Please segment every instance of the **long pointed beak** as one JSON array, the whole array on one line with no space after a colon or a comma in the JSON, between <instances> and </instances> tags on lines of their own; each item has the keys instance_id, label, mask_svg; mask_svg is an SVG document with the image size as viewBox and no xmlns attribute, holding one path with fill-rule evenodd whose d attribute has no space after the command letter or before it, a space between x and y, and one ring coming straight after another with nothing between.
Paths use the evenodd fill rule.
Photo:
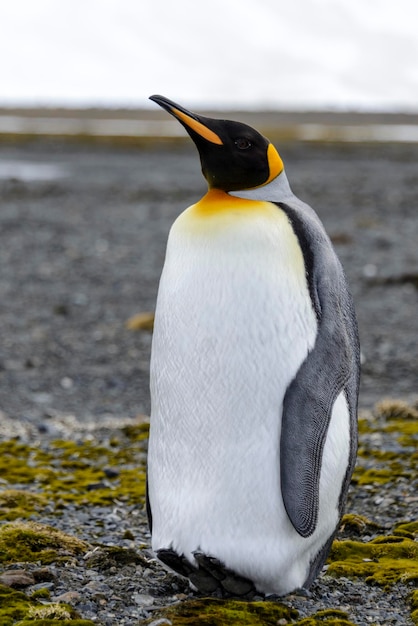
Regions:
<instances>
[{"instance_id":1,"label":"long pointed beak","mask_svg":"<svg viewBox=\"0 0 418 626\"><path fill-rule=\"evenodd\" d=\"M196 134L214 144L223 145L223 142L221 138L205 124L206 118L200 117L172 101L160 95L154 95L149 98L155 102L172 115L180 122L193 139L193 133Z\"/></svg>"}]
</instances>

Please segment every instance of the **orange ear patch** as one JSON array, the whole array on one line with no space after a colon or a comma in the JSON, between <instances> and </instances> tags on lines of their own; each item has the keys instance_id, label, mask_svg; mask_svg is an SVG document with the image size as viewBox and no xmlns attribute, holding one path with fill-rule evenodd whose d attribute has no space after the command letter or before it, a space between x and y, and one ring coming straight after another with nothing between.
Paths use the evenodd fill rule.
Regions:
<instances>
[{"instance_id":1,"label":"orange ear patch","mask_svg":"<svg viewBox=\"0 0 418 626\"><path fill-rule=\"evenodd\" d=\"M264 185L270 182L280 174L284 170L284 165L282 160L279 154L274 146L270 143L268 147L267 154L269 169L269 176Z\"/></svg>"}]
</instances>

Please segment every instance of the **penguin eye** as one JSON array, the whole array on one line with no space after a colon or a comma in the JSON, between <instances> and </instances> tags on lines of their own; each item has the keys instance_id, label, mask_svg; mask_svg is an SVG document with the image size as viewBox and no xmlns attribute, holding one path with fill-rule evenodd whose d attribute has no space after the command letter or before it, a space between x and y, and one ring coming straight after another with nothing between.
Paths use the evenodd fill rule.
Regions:
<instances>
[{"instance_id":1,"label":"penguin eye","mask_svg":"<svg viewBox=\"0 0 418 626\"><path fill-rule=\"evenodd\" d=\"M251 141L244 137L240 137L235 140L235 144L239 150L245 150L251 147L252 145Z\"/></svg>"}]
</instances>

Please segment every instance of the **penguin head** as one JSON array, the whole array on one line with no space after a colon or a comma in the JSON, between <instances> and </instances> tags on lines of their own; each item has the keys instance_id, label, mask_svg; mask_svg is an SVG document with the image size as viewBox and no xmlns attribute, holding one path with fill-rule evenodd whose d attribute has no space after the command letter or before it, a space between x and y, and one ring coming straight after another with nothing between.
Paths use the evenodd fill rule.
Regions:
<instances>
[{"instance_id":1,"label":"penguin head","mask_svg":"<svg viewBox=\"0 0 418 626\"><path fill-rule=\"evenodd\" d=\"M191 112L163 96L154 95L149 98L158 104L177 119L184 127L194 142L199 152L203 174L208 182L209 188L219 189L227 192L250 189L264 185L270 182L280 174L284 168L283 163L276 149L264 136L248 125L233 121L208 118Z\"/></svg>"}]
</instances>

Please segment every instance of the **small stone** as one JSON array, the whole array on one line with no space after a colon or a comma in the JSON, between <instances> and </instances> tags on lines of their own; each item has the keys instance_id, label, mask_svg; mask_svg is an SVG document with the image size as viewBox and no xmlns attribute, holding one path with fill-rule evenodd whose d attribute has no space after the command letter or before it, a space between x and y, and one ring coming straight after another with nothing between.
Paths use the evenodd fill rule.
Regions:
<instances>
[{"instance_id":1,"label":"small stone","mask_svg":"<svg viewBox=\"0 0 418 626\"><path fill-rule=\"evenodd\" d=\"M35 570L34 569L32 573L34 577L36 582L53 581L54 579L54 575L52 571L47 567L43 567Z\"/></svg>"},{"instance_id":2,"label":"small stone","mask_svg":"<svg viewBox=\"0 0 418 626\"><path fill-rule=\"evenodd\" d=\"M154 604L154 598L148 594L134 593L132 596L132 598L136 604L146 607Z\"/></svg>"},{"instance_id":3,"label":"small stone","mask_svg":"<svg viewBox=\"0 0 418 626\"><path fill-rule=\"evenodd\" d=\"M11 570L7 571L0 575L0 584L3 584L5 586L15 588L22 588L34 585L35 584L35 580L34 576L30 573L24 570Z\"/></svg>"},{"instance_id":4,"label":"small stone","mask_svg":"<svg viewBox=\"0 0 418 626\"><path fill-rule=\"evenodd\" d=\"M92 597L95 601L102 605L103 605L107 604L107 600L105 595L101 592L96 592L98 593L94 593Z\"/></svg>"},{"instance_id":5,"label":"small stone","mask_svg":"<svg viewBox=\"0 0 418 626\"><path fill-rule=\"evenodd\" d=\"M62 316L68 316L69 312L69 310L68 306L64 303L57 303L53 308L53 312L55 315Z\"/></svg>"},{"instance_id":6,"label":"small stone","mask_svg":"<svg viewBox=\"0 0 418 626\"><path fill-rule=\"evenodd\" d=\"M103 472L107 478L114 478L118 477L120 472L116 469L112 467L107 467L109 468L104 468Z\"/></svg>"},{"instance_id":7,"label":"small stone","mask_svg":"<svg viewBox=\"0 0 418 626\"><path fill-rule=\"evenodd\" d=\"M58 596L54 597L54 601L57 602L62 602L71 604L71 603L75 602L80 599L81 595L79 592L75 591L69 591L63 593Z\"/></svg>"},{"instance_id":8,"label":"small stone","mask_svg":"<svg viewBox=\"0 0 418 626\"><path fill-rule=\"evenodd\" d=\"M50 592L55 586L56 585L52 582L41 582L32 586L31 591L33 592L42 589L48 589Z\"/></svg>"},{"instance_id":9,"label":"small stone","mask_svg":"<svg viewBox=\"0 0 418 626\"><path fill-rule=\"evenodd\" d=\"M92 491L94 490L106 488L107 486L105 483L101 482L97 482L95 483L91 483L87 485L87 491Z\"/></svg>"},{"instance_id":10,"label":"small stone","mask_svg":"<svg viewBox=\"0 0 418 626\"><path fill-rule=\"evenodd\" d=\"M378 269L376 265L371 263L370 263L363 266L363 276L367 278L372 278L376 277Z\"/></svg>"},{"instance_id":11,"label":"small stone","mask_svg":"<svg viewBox=\"0 0 418 626\"><path fill-rule=\"evenodd\" d=\"M172 626L172 622L166 618L161 618L159 619L154 620L148 625L151 626L166 626L164 625Z\"/></svg>"},{"instance_id":12,"label":"small stone","mask_svg":"<svg viewBox=\"0 0 418 626\"><path fill-rule=\"evenodd\" d=\"M154 575L154 573L152 569L150 568L146 568L143 572L143 578L148 578Z\"/></svg>"},{"instance_id":13,"label":"small stone","mask_svg":"<svg viewBox=\"0 0 418 626\"><path fill-rule=\"evenodd\" d=\"M119 522L121 521L121 517L114 512L112 512L105 516L105 520L108 522Z\"/></svg>"},{"instance_id":14,"label":"small stone","mask_svg":"<svg viewBox=\"0 0 418 626\"><path fill-rule=\"evenodd\" d=\"M35 392L33 395L33 399L36 404L47 404L51 403L53 398L51 394L44 392Z\"/></svg>"}]
</instances>

